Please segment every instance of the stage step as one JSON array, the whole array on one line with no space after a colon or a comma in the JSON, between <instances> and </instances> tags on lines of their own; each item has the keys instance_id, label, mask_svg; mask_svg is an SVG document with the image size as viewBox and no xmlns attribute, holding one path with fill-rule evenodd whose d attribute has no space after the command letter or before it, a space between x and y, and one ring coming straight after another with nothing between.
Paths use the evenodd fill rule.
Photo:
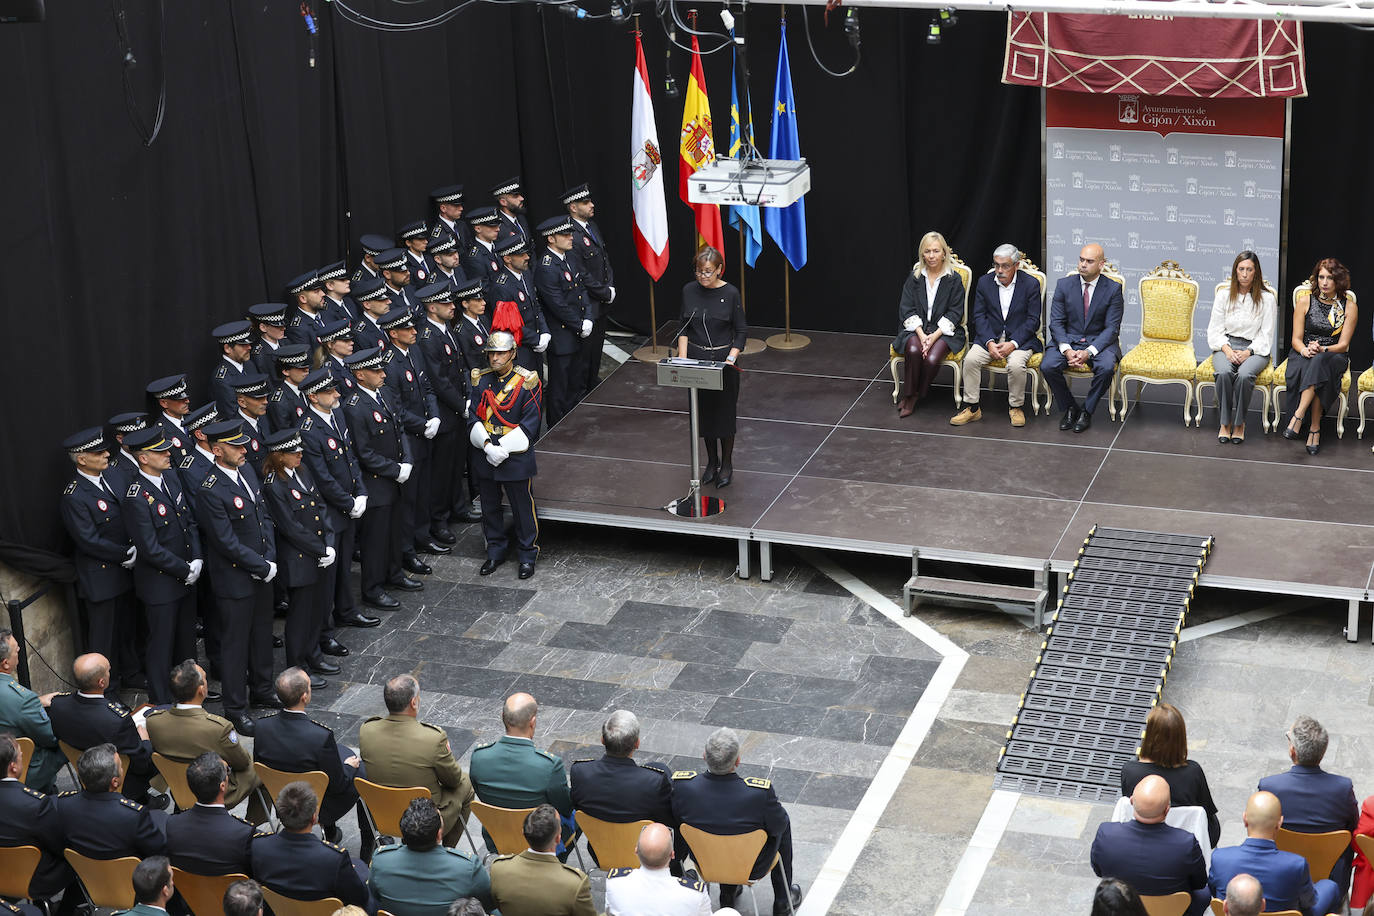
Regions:
<instances>
[{"instance_id":1,"label":"stage step","mask_svg":"<svg viewBox=\"0 0 1374 916\"><path fill-rule=\"evenodd\" d=\"M1085 540L1054 614L998 763L995 785L999 788L1059 798L1109 802L1119 796L1120 765L1134 758L1149 710L1159 702L1196 582L1215 542L1209 537L1093 527Z\"/></svg>"},{"instance_id":2,"label":"stage step","mask_svg":"<svg viewBox=\"0 0 1374 916\"><path fill-rule=\"evenodd\" d=\"M920 575L919 570L919 550L913 550L912 574L903 587L904 616L912 616L916 606L923 598L936 598L946 601L1021 606L1032 611L1036 628L1041 628L1049 595L1049 564L1036 573L1036 585L1029 587L979 581Z\"/></svg>"}]
</instances>

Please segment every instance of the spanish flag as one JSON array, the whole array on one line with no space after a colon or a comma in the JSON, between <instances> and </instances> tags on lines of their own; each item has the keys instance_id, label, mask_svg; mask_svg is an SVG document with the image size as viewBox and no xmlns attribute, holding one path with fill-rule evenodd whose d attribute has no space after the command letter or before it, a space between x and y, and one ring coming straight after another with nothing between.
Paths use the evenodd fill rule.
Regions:
<instances>
[{"instance_id":1,"label":"spanish flag","mask_svg":"<svg viewBox=\"0 0 1374 916\"><path fill-rule=\"evenodd\" d=\"M698 244L709 244L724 255L723 232L719 206L715 204L691 204L688 193L688 178L698 169L715 160L715 151L712 132L713 128L697 37L692 36L692 64L685 97L680 144L679 197L694 210Z\"/></svg>"}]
</instances>

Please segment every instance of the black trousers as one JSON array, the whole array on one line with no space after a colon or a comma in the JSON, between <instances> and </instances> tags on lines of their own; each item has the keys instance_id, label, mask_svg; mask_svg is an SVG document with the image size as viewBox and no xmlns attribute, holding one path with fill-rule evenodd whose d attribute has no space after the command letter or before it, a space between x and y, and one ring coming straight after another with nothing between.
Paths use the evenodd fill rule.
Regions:
<instances>
[{"instance_id":1,"label":"black trousers","mask_svg":"<svg viewBox=\"0 0 1374 916\"><path fill-rule=\"evenodd\" d=\"M478 477L479 490L482 506L482 524L489 559L504 559L509 549L509 539L505 530L502 508L502 493L511 506L517 543L516 555L519 562L534 562L538 556L538 522L533 499L530 479L500 482L488 477Z\"/></svg>"},{"instance_id":2,"label":"black trousers","mask_svg":"<svg viewBox=\"0 0 1374 916\"><path fill-rule=\"evenodd\" d=\"M464 468L459 462L465 457L467 449L459 450L458 434L456 429L440 431L432 442L429 514L427 529L424 534L427 538L431 531L447 528Z\"/></svg>"},{"instance_id":3,"label":"black trousers","mask_svg":"<svg viewBox=\"0 0 1374 916\"><path fill-rule=\"evenodd\" d=\"M222 668L219 636L220 630L216 601L208 570L204 570L197 584L197 605L198 613L203 625L205 650L209 663L209 671L218 675Z\"/></svg>"},{"instance_id":4,"label":"black trousers","mask_svg":"<svg viewBox=\"0 0 1374 916\"><path fill-rule=\"evenodd\" d=\"M548 393L548 414L547 421L550 426L557 422L577 405L585 394L585 370L582 360L581 350L566 354L554 354L551 350L547 353L549 374Z\"/></svg>"},{"instance_id":5,"label":"black trousers","mask_svg":"<svg viewBox=\"0 0 1374 916\"><path fill-rule=\"evenodd\" d=\"M273 592L271 584L255 581L252 595L245 598L219 598L222 664L221 680L224 710L228 714L243 714L248 707L250 694L254 697L274 697L272 640Z\"/></svg>"},{"instance_id":6,"label":"black trousers","mask_svg":"<svg viewBox=\"0 0 1374 916\"><path fill-rule=\"evenodd\" d=\"M369 505L359 522L358 534L361 554L361 583L364 596L381 588L393 574L399 574L401 557L400 541L395 534L401 523L402 503L399 496L396 502L383 505ZM404 492L406 485L402 485L400 490Z\"/></svg>"},{"instance_id":7,"label":"black trousers","mask_svg":"<svg viewBox=\"0 0 1374 916\"><path fill-rule=\"evenodd\" d=\"M189 591L176 602L145 604L145 615L149 632L146 646L146 669L149 699L155 706L173 703L170 685L170 670L173 665L195 656L195 592Z\"/></svg>"},{"instance_id":8,"label":"black trousers","mask_svg":"<svg viewBox=\"0 0 1374 916\"><path fill-rule=\"evenodd\" d=\"M343 617L352 614L356 609L353 591L352 559L358 528L358 520L352 519L345 514L330 511L330 519L337 533L336 538L337 560L331 568L334 572L332 606L332 614L325 619L321 628L321 639L334 637L334 623Z\"/></svg>"},{"instance_id":9,"label":"black trousers","mask_svg":"<svg viewBox=\"0 0 1374 916\"><path fill-rule=\"evenodd\" d=\"M316 581L310 584L286 588L289 606L284 629L285 658L288 666L306 667L320 656L319 645L322 630L328 619L333 592L333 571L340 561L336 559L335 563L326 569L318 571Z\"/></svg>"},{"instance_id":10,"label":"black trousers","mask_svg":"<svg viewBox=\"0 0 1374 916\"><path fill-rule=\"evenodd\" d=\"M134 594L132 590L114 597L99 601L86 600L87 634L86 651L102 654L111 664L110 690L119 690L121 674L133 670L125 666L130 659L120 650L131 644L133 625Z\"/></svg>"},{"instance_id":11,"label":"black trousers","mask_svg":"<svg viewBox=\"0 0 1374 916\"><path fill-rule=\"evenodd\" d=\"M422 436L408 436L412 457L412 472L406 483L400 486L400 496L402 511L398 528L392 533L402 555L413 556L416 552L415 545L418 540L429 540L430 506L431 443Z\"/></svg>"},{"instance_id":12,"label":"black trousers","mask_svg":"<svg viewBox=\"0 0 1374 916\"><path fill-rule=\"evenodd\" d=\"M598 318L593 324L592 332L583 342L584 394L591 391L599 384L601 361L606 328L606 317ZM604 302L600 307L604 309L608 307Z\"/></svg>"}]
</instances>

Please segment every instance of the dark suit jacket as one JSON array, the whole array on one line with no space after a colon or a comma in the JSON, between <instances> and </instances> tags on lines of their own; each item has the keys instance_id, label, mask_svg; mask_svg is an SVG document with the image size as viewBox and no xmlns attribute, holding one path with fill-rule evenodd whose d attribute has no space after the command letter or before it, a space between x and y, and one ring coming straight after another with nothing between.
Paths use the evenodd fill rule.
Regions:
<instances>
[{"instance_id":1,"label":"dark suit jacket","mask_svg":"<svg viewBox=\"0 0 1374 916\"><path fill-rule=\"evenodd\" d=\"M251 846L253 874L260 883L289 898L300 900L314 900L326 897L338 897L344 904L362 907L370 913L375 913L375 905L367 888L346 851L312 834L283 832L254 838Z\"/></svg>"},{"instance_id":2,"label":"dark suit jacket","mask_svg":"<svg viewBox=\"0 0 1374 916\"><path fill-rule=\"evenodd\" d=\"M1094 289L1086 322L1083 307L1082 279L1076 275L1060 279L1056 284L1051 305L1050 318L1051 344L1057 349L1060 343L1070 344L1074 349L1085 349L1090 345L1100 353L1111 347L1120 357L1119 335L1124 312L1122 285L1100 273Z\"/></svg>"},{"instance_id":3,"label":"dark suit jacket","mask_svg":"<svg viewBox=\"0 0 1374 916\"><path fill-rule=\"evenodd\" d=\"M114 744L118 752L129 756L131 771L150 778L154 773L150 744L139 736L137 728L129 713L102 697L96 698L83 696L77 693L61 693L53 697L48 710L55 736L81 751L105 742Z\"/></svg>"},{"instance_id":4,"label":"dark suit jacket","mask_svg":"<svg viewBox=\"0 0 1374 916\"><path fill-rule=\"evenodd\" d=\"M65 845L90 858L109 859L131 856L142 858L163 853L165 846L164 828L166 817L114 792L89 792L82 790L63 793L56 798L55 805L65 838Z\"/></svg>"},{"instance_id":5,"label":"dark suit jacket","mask_svg":"<svg viewBox=\"0 0 1374 916\"><path fill-rule=\"evenodd\" d=\"M606 755L598 759L575 761L570 769L571 797L574 807L600 819L620 823L646 819L673 827L677 825L673 817L670 779L665 771L655 764L643 765L631 758Z\"/></svg>"},{"instance_id":6,"label":"dark suit jacket","mask_svg":"<svg viewBox=\"0 0 1374 916\"><path fill-rule=\"evenodd\" d=\"M998 284L993 274L985 274L976 281L972 319L972 342L986 347L989 341L1000 340L1004 332L1007 340L1016 342L1019 348L1039 352L1044 348L1037 334L1041 320L1040 286L1033 276L1018 271L1012 293L1012 300L1005 319L1002 314Z\"/></svg>"},{"instance_id":7,"label":"dark suit jacket","mask_svg":"<svg viewBox=\"0 0 1374 916\"><path fill-rule=\"evenodd\" d=\"M1258 880L1264 893L1265 910L1299 909L1307 914L1317 898L1306 860L1299 855L1278 850L1273 841L1254 838L1248 838L1238 846L1217 848L1213 851L1210 879L1213 896L1224 900L1227 885L1232 878L1241 873L1250 874Z\"/></svg>"},{"instance_id":8,"label":"dark suit jacket","mask_svg":"<svg viewBox=\"0 0 1374 916\"><path fill-rule=\"evenodd\" d=\"M935 300L927 318L927 295L925 278L909 273L903 286L899 308L899 326L912 316L917 316L925 333L933 333L942 317L947 318L954 327L954 333L945 336L952 353L958 353L963 349L966 341L966 333L964 325L964 285L959 275L952 270L941 278L936 289ZM893 347L900 354L913 333L902 327L899 332Z\"/></svg>"},{"instance_id":9,"label":"dark suit jacket","mask_svg":"<svg viewBox=\"0 0 1374 916\"><path fill-rule=\"evenodd\" d=\"M211 576L217 596L242 599L253 595L257 583L251 577L260 579L269 573L269 564L276 559L275 531L260 483L251 468L245 464L238 468L239 483L235 482L219 470L209 475L196 491L198 516L205 539L207 570ZM245 490L251 488L252 498Z\"/></svg>"},{"instance_id":10,"label":"dark suit jacket","mask_svg":"<svg viewBox=\"0 0 1374 916\"><path fill-rule=\"evenodd\" d=\"M60 500L60 511L65 526L75 545L74 559L81 593L89 601L106 601L130 591L133 586L132 574L121 566L132 543L128 535L123 518L119 493L108 478L104 482L111 488L107 493L83 475L77 474L64 490Z\"/></svg>"},{"instance_id":11,"label":"dark suit jacket","mask_svg":"<svg viewBox=\"0 0 1374 916\"><path fill-rule=\"evenodd\" d=\"M218 875L238 873L252 875L250 844L257 831L250 823L228 812L226 808L198 804L168 819L166 826L167 848L172 865L198 875Z\"/></svg>"},{"instance_id":12,"label":"dark suit jacket","mask_svg":"<svg viewBox=\"0 0 1374 916\"><path fill-rule=\"evenodd\" d=\"M16 780L0 780L0 808L6 815L0 819L0 846L30 845L38 847L43 853L29 887L31 896L43 898L55 895L76 877L62 854L66 843L65 834L52 797L48 797Z\"/></svg>"},{"instance_id":13,"label":"dark suit jacket","mask_svg":"<svg viewBox=\"0 0 1374 916\"><path fill-rule=\"evenodd\" d=\"M1298 832L1314 833L1338 830L1355 830L1359 816L1359 807L1350 778L1327 772L1320 768L1294 765L1289 771L1262 778L1258 785L1259 790L1271 792L1279 798L1282 807L1284 828ZM1353 850L1348 850L1337 860L1330 877L1342 887L1348 887L1353 860Z\"/></svg>"},{"instance_id":14,"label":"dark suit jacket","mask_svg":"<svg viewBox=\"0 0 1374 916\"><path fill-rule=\"evenodd\" d=\"M323 771L329 778L329 784L321 804L321 822L332 824L358 800L352 782L353 768L344 766L334 734L328 727L314 721L307 714L284 711L278 714L257 720L258 727L254 740L254 759L271 768L287 772Z\"/></svg>"},{"instance_id":15,"label":"dark suit jacket","mask_svg":"<svg viewBox=\"0 0 1374 916\"><path fill-rule=\"evenodd\" d=\"M1091 848L1090 861L1095 874L1101 877L1115 877L1127 881L1141 894L1162 895L1204 888L1208 883L1206 862L1194 836L1186 831L1163 823L1145 824L1133 820L1125 822L1107 822L1100 825Z\"/></svg>"}]
</instances>

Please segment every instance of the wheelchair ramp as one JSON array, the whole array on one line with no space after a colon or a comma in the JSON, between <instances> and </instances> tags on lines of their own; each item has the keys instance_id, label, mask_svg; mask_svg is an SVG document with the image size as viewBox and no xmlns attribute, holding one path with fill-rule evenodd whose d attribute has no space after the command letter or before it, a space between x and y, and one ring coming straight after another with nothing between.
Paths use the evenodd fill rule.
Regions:
<instances>
[{"instance_id":1,"label":"wheelchair ramp","mask_svg":"<svg viewBox=\"0 0 1374 916\"><path fill-rule=\"evenodd\" d=\"M1215 542L1213 537L1092 527L1069 575L997 766L995 787L1038 795L1094 801L1112 801L1120 796L1120 765L1136 755L1148 712L1159 700L1196 582Z\"/></svg>"}]
</instances>

